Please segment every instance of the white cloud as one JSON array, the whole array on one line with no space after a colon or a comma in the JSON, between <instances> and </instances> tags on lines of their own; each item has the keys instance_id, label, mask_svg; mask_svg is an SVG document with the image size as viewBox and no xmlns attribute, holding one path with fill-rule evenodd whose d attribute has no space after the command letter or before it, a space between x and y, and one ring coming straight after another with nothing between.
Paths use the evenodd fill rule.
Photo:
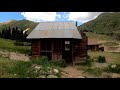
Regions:
<instances>
[{"instance_id":1,"label":"white cloud","mask_svg":"<svg viewBox=\"0 0 120 90\"><path fill-rule=\"evenodd\" d=\"M56 17L61 18L61 15L59 14L57 14Z\"/></svg>"},{"instance_id":2,"label":"white cloud","mask_svg":"<svg viewBox=\"0 0 120 90\"><path fill-rule=\"evenodd\" d=\"M22 12L21 15L22 15L26 18L25 19L32 21L38 22L45 21L55 21L56 17L56 16L61 17L55 13L57 12Z\"/></svg>"},{"instance_id":3,"label":"white cloud","mask_svg":"<svg viewBox=\"0 0 120 90\"><path fill-rule=\"evenodd\" d=\"M69 13L68 12L64 12L63 16L62 14L63 18L69 18Z\"/></svg>"},{"instance_id":4,"label":"white cloud","mask_svg":"<svg viewBox=\"0 0 120 90\"><path fill-rule=\"evenodd\" d=\"M103 12L71 12L70 11L68 20L78 21L84 23L91 20L95 19L96 17L102 13Z\"/></svg>"},{"instance_id":5,"label":"white cloud","mask_svg":"<svg viewBox=\"0 0 120 90\"><path fill-rule=\"evenodd\" d=\"M32 21L38 22L45 21L55 21L56 19L56 17L60 19L60 20L64 20L64 19L69 21L70 20L74 21L78 21L82 23L84 23L91 20L95 19L98 15L102 13L103 12L63 12L62 14L54 12L22 12L21 15L22 15L26 18L25 19Z\"/></svg>"}]
</instances>

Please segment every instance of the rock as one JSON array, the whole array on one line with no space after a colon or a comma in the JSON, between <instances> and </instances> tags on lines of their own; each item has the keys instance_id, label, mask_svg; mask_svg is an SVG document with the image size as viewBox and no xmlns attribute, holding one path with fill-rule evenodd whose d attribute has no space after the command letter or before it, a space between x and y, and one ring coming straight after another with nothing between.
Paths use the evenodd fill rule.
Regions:
<instances>
[{"instance_id":1,"label":"rock","mask_svg":"<svg viewBox=\"0 0 120 90\"><path fill-rule=\"evenodd\" d=\"M87 77L81 76L77 76L77 78L85 78Z\"/></svg>"},{"instance_id":2,"label":"rock","mask_svg":"<svg viewBox=\"0 0 120 90\"><path fill-rule=\"evenodd\" d=\"M53 72L55 75L59 73L59 70L57 69L53 69Z\"/></svg>"},{"instance_id":3,"label":"rock","mask_svg":"<svg viewBox=\"0 0 120 90\"><path fill-rule=\"evenodd\" d=\"M116 65L111 65L111 68L116 68L118 66Z\"/></svg>"},{"instance_id":4,"label":"rock","mask_svg":"<svg viewBox=\"0 0 120 90\"><path fill-rule=\"evenodd\" d=\"M36 65L34 68L34 69L39 70L43 67L39 65Z\"/></svg>"},{"instance_id":5,"label":"rock","mask_svg":"<svg viewBox=\"0 0 120 90\"><path fill-rule=\"evenodd\" d=\"M63 75L67 75L67 73L63 72L60 73Z\"/></svg>"},{"instance_id":6,"label":"rock","mask_svg":"<svg viewBox=\"0 0 120 90\"><path fill-rule=\"evenodd\" d=\"M48 76L49 75L53 74L52 69L49 69L47 72Z\"/></svg>"},{"instance_id":7,"label":"rock","mask_svg":"<svg viewBox=\"0 0 120 90\"><path fill-rule=\"evenodd\" d=\"M59 78L57 76L53 75L48 75L47 78Z\"/></svg>"},{"instance_id":8,"label":"rock","mask_svg":"<svg viewBox=\"0 0 120 90\"><path fill-rule=\"evenodd\" d=\"M47 78L43 75L40 76L36 78Z\"/></svg>"}]
</instances>

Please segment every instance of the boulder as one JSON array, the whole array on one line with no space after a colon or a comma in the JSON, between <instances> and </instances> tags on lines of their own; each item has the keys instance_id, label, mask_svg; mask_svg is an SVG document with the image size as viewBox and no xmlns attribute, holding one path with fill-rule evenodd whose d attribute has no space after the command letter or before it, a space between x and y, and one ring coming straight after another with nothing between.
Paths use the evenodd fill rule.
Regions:
<instances>
[{"instance_id":1,"label":"boulder","mask_svg":"<svg viewBox=\"0 0 120 90\"><path fill-rule=\"evenodd\" d=\"M59 78L57 76L53 75L48 75L47 78Z\"/></svg>"},{"instance_id":2,"label":"boulder","mask_svg":"<svg viewBox=\"0 0 120 90\"><path fill-rule=\"evenodd\" d=\"M59 70L57 69L53 69L53 72L55 75L59 73Z\"/></svg>"}]
</instances>

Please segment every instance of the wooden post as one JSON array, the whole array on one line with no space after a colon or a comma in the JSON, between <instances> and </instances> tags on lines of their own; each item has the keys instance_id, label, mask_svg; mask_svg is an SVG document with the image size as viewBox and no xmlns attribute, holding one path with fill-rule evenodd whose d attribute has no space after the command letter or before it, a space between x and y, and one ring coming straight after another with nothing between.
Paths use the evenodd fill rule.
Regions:
<instances>
[{"instance_id":1,"label":"wooden post","mask_svg":"<svg viewBox=\"0 0 120 90\"><path fill-rule=\"evenodd\" d=\"M75 56L74 55L74 40L71 40L72 48L72 64L74 65Z\"/></svg>"},{"instance_id":2,"label":"wooden post","mask_svg":"<svg viewBox=\"0 0 120 90\"><path fill-rule=\"evenodd\" d=\"M41 56L41 40L39 40L39 56Z\"/></svg>"},{"instance_id":3,"label":"wooden post","mask_svg":"<svg viewBox=\"0 0 120 90\"><path fill-rule=\"evenodd\" d=\"M52 60L54 59L54 40L52 38L51 43L51 48Z\"/></svg>"}]
</instances>

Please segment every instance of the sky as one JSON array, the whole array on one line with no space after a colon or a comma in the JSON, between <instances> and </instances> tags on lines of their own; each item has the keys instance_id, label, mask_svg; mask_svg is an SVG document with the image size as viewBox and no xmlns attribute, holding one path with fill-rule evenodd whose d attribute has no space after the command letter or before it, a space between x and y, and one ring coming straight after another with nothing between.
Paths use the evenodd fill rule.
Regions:
<instances>
[{"instance_id":1,"label":"sky","mask_svg":"<svg viewBox=\"0 0 120 90\"><path fill-rule=\"evenodd\" d=\"M94 19L103 12L0 12L0 22L5 22L11 20L20 20L24 19L36 22L40 22L51 21L74 21L76 22L77 20L78 24L79 25L80 25L86 22Z\"/></svg>"}]
</instances>

